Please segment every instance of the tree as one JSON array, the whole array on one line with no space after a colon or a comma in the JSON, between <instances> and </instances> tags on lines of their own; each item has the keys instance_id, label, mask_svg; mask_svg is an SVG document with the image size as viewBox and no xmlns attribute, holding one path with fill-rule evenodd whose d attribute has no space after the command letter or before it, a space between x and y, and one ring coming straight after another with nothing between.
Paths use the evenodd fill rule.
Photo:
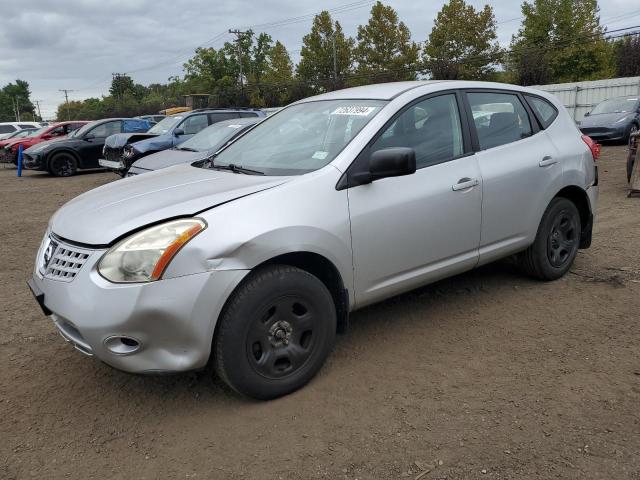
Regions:
<instances>
[{"instance_id":1,"label":"tree","mask_svg":"<svg viewBox=\"0 0 640 480\"><path fill-rule=\"evenodd\" d=\"M533 3L523 2L522 9L524 19L519 32L512 38L511 49L508 64L518 82L524 85L578 81L610 77L613 72L611 47L604 37L604 29L600 24L597 0L534 0Z\"/></svg>"},{"instance_id":2,"label":"tree","mask_svg":"<svg viewBox=\"0 0 640 480\"><path fill-rule=\"evenodd\" d=\"M129 76L125 74L114 74L109 92L111 96L120 98L126 95L133 95L135 92L135 85L133 79Z\"/></svg>"},{"instance_id":3,"label":"tree","mask_svg":"<svg viewBox=\"0 0 640 480\"><path fill-rule=\"evenodd\" d=\"M355 75L352 84L362 84L415 79L418 65L419 46L411 40L411 34L408 28L403 22L399 22L397 13L392 7L383 5L379 0L372 8L370 17L367 25L358 27L357 45L354 51L354 57L357 64Z\"/></svg>"},{"instance_id":4,"label":"tree","mask_svg":"<svg viewBox=\"0 0 640 480\"><path fill-rule=\"evenodd\" d=\"M346 37L339 22L333 21L328 11L323 11L314 17L310 33L304 36L302 41L301 58L297 68L297 75L300 81L307 84L309 93L315 93L337 89L344 87L344 78L351 71L354 42L351 38Z\"/></svg>"},{"instance_id":5,"label":"tree","mask_svg":"<svg viewBox=\"0 0 640 480\"><path fill-rule=\"evenodd\" d=\"M4 86L0 91L0 121L15 121L19 118L24 121L31 121L36 120L35 110L30 98L29 83L23 80L17 79L15 83L10 83Z\"/></svg>"},{"instance_id":6,"label":"tree","mask_svg":"<svg viewBox=\"0 0 640 480\"><path fill-rule=\"evenodd\" d=\"M631 76L640 76L640 34L632 37L626 37L614 43L616 70L616 76L624 77Z\"/></svg>"},{"instance_id":7,"label":"tree","mask_svg":"<svg viewBox=\"0 0 640 480\"><path fill-rule=\"evenodd\" d=\"M478 11L463 0L450 0L439 12L423 53L423 61L427 70L434 79L471 79L478 80L488 78L494 70L494 65L500 60L501 50L497 42L496 23L492 8L488 4Z\"/></svg>"},{"instance_id":8,"label":"tree","mask_svg":"<svg viewBox=\"0 0 640 480\"><path fill-rule=\"evenodd\" d=\"M263 76L264 86L264 98L266 106L281 106L285 105L291 101L293 96L292 90L294 79L293 65L289 55L285 47L281 42L277 41L275 45L270 50L267 57L267 67Z\"/></svg>"}]
</instances>

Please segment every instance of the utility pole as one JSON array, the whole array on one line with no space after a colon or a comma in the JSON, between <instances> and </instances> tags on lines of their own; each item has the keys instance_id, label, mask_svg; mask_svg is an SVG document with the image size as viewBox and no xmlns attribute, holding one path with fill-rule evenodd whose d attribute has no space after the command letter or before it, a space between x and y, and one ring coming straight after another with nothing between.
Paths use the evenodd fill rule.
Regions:
<instances>
[{"instance_id":1,"label":"utility pole","mask_svg":"<svg viewBox=\"0 0 640 480\"><path fill-rule=\"evenodd\" d=\"M236 40L237 52L239 67L239 78L241 93L242 100L244 100L244 91L243 70L242 64L243 62L241 48L241 35L244 35L250 32L237 30L228 29L228 33L236 35Z\"/></svg>"},{"instance_id":2,"label":"utility pole","mask_svg":"<svg viewBox=\"0 0 640 480\"><path fill-rule=\"evenodd\" d=\"M336 44L336 33L334 32L332 36L333 61L334 84L334 89L338 88L337 87L337 65Z\"/></svg>"},{"instance_id":3,"label":"utility pole","mask_svg":"<svg viewBox=\"0 0 640 480\"><path fill-rule=\"evenodd\" d=\"M19 122L21 121L20 116L19 103L18 96L15 96L11 97L12 102L12 106L14 110L14 113L16 121Z\"/></svg>"},{"instance_id":4,"label":"utility pole","mask_svg":"<svg viewBox=\"0 0 640 480\"><path fill-rule=\"evenodd\" d=\"M33 103L35 103L37 108L38 116L42 122L42 120L43 120L41 115L40 106L40 102L42 102L42 100L33 100Z\"/></svg>"},{"instance_id":5,"label":"utility pole","mask_svg":"<svg viewBox=\"0 0 640 480\"><path fill-rule=\"evenodd\" d=\"M66 107L67 113L67 120L70 120L69 109L68 93L71 92L75 91L74 90L66 89L59 89L59 91L64 92L65 98Z\"/></svg>"}]
</instances>

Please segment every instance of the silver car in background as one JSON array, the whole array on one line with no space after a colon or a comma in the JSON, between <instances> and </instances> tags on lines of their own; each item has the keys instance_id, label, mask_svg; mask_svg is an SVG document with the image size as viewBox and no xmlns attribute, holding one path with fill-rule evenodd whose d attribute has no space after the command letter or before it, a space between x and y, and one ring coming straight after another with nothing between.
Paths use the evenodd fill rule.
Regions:
<instances>
[{"instance_id":1,"label":"silver car in background","mask_svg":"<svg viewBox=\"0 0 640 480\"><path fill-rule=\"evenodd\" d=\"M52 217L40 248L29 284L44 312L50 316L63 337L80 350L124 371L143 373L187 371L213 364L219 376L235 390L251 397L266 399L284 395L304 385L317 373L332 349L337 331L345 330L352 310L516 253L524 272L542 280L554 280L567 273L579 249L590 246L597 191L596 145L581 134L558 100L546 93L510 85L475 82L434 81L380 84L332 92L297 102L274 114L221 151L205 166L180 165L105 185L71 200Z\"/></svg>"}]
</instances>

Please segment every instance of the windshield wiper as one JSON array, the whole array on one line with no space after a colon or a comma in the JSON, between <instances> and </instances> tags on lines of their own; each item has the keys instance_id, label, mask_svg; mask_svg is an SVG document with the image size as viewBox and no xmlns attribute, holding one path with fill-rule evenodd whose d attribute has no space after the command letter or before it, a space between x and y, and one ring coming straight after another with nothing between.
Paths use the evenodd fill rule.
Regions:
<instances>
[{"instance_id":1,"label":"windshield wiper","mask_svg":"<svg viewBox=\"0 0 640 480\"><path fill-rule=\"evenodd\" d=\"M232 163L227 165L218 165L213 163L213 160L208 168L223 170L228 170L234 173L239 173L253 175L264 175L264 172L256 170L245 168L239 165L236 165Z\"/></svg>"},{"instance_id":2,"label":"windshield wiper","mask_svg":"<svg viewBox=\"0 0 640 480\"><path fill-rule=\"evenodd\" d=\"M197 152L200 150L192 149L194 148L184 147L176 147L177 150L193 152Z\"/></svg>"}]
</instances>

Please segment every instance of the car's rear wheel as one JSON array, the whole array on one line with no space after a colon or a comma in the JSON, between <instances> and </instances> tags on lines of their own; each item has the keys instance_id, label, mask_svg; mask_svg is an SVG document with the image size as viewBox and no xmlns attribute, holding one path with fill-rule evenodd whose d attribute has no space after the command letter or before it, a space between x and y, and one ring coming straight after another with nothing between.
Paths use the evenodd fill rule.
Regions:
<instances>
[{"instance_id":1,"label":"car's rear wheel","mask_svg":"<svg viewBox=\"0 0 640 480\"><path fill-rule=\"evenodd\" d=\"M242 394L258 399L271 399L290 393L303 386L319 371L334 345L336 332L336 310L331 294L319 279L306 271L287 265L272 265L257 270L235 291L221 315L213 347L214 360L217 373L230 387Z\"/></svg>"},{"instance_id":2,"label":"car's rear wheel","mask_svg":"<svg viewBox=\"0 0 640 480\"><path fill-rule=\"evenodd\" d=\"M526 273L541 280L554 280L560 278L570 269L577 254L580 242L581 224L580 215L574 203L565 198L557 197L552 200L542 217L534 243L524 252L520 256L520 264Z\"/></svg>"},{"instance_id":3,"label":"car's rear wheel","mask_svg":"<svg viewBox=\"0 0 640 480\"><path fill-rule=\"evenodd\" d=\"M75 174L77 170L77 161L71 154L67 153L59 153L54 155L49 162L49 166L48 170L52 175L60 177L67 177L71 176Z\"/></svg>"}]
</instances>

